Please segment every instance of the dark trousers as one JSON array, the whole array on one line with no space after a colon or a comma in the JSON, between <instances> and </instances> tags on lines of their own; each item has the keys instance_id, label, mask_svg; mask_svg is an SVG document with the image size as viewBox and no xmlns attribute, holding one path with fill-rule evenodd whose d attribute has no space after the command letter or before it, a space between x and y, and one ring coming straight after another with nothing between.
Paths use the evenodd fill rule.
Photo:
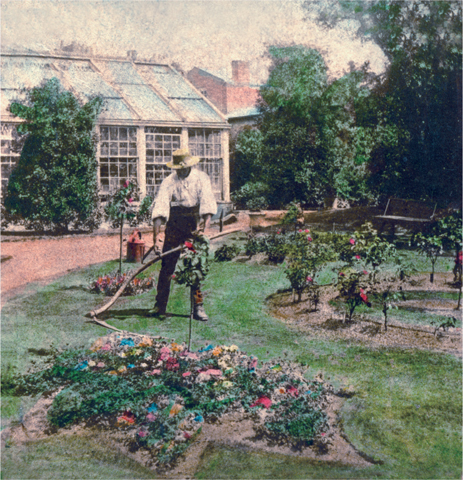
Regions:
<instances>
[{"instance_id":1,"label":"dark trousers","mask_svg":"<svg viewBox=\"0 0 463 480\"><path fill-rule=\"evenodd\" d=\"M199 217L199 207L192 208L172 207L170 213L169 219L166 225L163 249L163 253L183 244L187 240L191 237L191 233L196 230ZM157 286L156 305L161 309L165 309L167 305L169 297L171 285L171 279L176 267L181 251L178 251L164 257L163 258Z\"/></svg>"}]
</instances>

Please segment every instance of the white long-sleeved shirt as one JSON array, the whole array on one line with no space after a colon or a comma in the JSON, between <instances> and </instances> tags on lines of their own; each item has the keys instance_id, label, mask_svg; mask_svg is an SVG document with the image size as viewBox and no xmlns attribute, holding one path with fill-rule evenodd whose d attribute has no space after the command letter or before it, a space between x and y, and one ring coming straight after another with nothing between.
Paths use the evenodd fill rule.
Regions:
<instances>
[{"instance_id":1,"label":"white long-sleeved shirt","mask_svg":"<svg viewBox=\"0 0 463 480\"><path fill-rule=\"evenodd\" d=\"M164 217L168 221L170 214L170 207L176 206L189 207L194 207L199 206L199 212L200 216L208 214L214 215L217 211L217 204L212 189L210 180L207 174L195 168L193 168L185 179L180 179L175 171L163 180L160 187L152 208L152 218Z\"/></svg>"}]
</instances>

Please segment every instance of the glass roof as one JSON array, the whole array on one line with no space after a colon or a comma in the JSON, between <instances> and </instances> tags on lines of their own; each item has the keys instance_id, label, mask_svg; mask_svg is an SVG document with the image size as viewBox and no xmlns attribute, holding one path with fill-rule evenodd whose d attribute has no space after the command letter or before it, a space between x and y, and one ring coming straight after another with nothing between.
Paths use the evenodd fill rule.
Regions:
<instances>
[{"instance_id":1,"label":"glass roof","mask_svg":"<svg viewBox=\"0 0 463 480\"><path fill-rule=\"evenodd\" d=\"M127 61L78 59L21 55L4 55L1 60L2 115L8 115L7 106L12 101L25 99L23 89L29 89L42 84L53 77L57 77L65 89L70 89L81 98L88 99L98 95L105 100L104 109L100 115L100 122L114 120L120 122L127 121L130 125L134 121L183 123L188 122L201 122L225 124L226 122L185 80L182 76L167 66L135 63Z\"/></svg>"}]
</instances>

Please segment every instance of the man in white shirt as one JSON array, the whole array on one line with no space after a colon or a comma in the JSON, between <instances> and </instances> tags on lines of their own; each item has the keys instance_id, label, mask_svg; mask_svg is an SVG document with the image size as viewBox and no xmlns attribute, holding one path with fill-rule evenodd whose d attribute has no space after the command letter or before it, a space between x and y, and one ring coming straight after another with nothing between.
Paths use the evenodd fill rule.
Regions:
<instances>
[{"instance_id":1,"label":"man in white shirt","mask_svg":"<svg viewBox=\"0 0 463 480\"><path fill-rule=\"evenodd\" d=\"M152 213L153 225L153 239L156 253L160 253L158 238L162 225L166 222L165 237L162 251L166 252L182 244L191 237L191 233L198 229L202 231L209 227L211 216L217 212L217 206L212 189L209 177L206 173L192 167L201 160L197 157L190 155L188 149L180 149L173 152L173 160L165 165L174 170L172 174L163 180L153 205ZM171 280L181 251L170 254L163 258L157 286L156 304L149 314L151 316L158 316L162 319L165 314L170 291ZM193 319L207 322L208 318L204 310L201 292L198 288L194 295L195 301Z\"/></svg>"}]
</instances>

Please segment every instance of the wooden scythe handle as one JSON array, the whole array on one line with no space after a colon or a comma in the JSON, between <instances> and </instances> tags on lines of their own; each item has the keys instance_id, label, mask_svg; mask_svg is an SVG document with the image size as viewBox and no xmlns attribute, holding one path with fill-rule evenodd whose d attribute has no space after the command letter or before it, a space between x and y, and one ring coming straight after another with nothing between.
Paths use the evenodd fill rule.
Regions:
<instances>
[{"instance_id":1,"label":"wooden scythe handle","mask_svg":"<svg viewBox=\"0 0 463 480\"><path fill-rule=\"evenodd\" d=\"M146 264L144 264L132 273L126 278L122 284L119 289L111 299L111 300L97 310L90 311L89 314L94 320L100 314L104 312L110 308L116 301L121 295L130 282L139 274L164 257L173 253L177 251L182 250L187 247L183 245L175 248L161 254L157 256ZM222 232L213 236L208 239L211 241L219 237L226 235L230 233L234 233L241 230L241 228L236 228L226 231Z\"/></svg>"}]
</instances>

